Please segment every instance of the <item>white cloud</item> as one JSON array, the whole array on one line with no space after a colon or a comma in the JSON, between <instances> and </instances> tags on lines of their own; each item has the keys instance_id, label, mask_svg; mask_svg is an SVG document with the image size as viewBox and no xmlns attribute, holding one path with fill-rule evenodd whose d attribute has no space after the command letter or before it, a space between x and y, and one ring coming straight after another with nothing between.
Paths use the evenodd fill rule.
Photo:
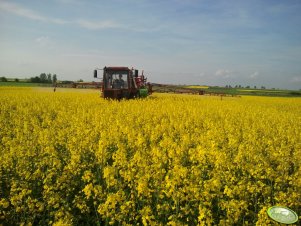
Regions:
<instances>
[{"instance_id":1,"label":"white cloud","mask_svg":"<svg viewBox=\"0 0 301 226\"><path fill-rule=\"evenodd\" d=\"M205 77L206 74L204 72L200 72L198 76L196 77Z\"/></svg>"},{"instance_id":2,"label":"white cloud","mask_svg":"<svg viewBox=\"0 0 301 226\"><path fill-rule=\"evenodd\" d=\"M252 79L256 79L258 77L259 73L260 72L256 71L250 75L251 80Z\"/></svg>"},{"instance_id":3,"label":"white cloud","mask_svg":"<svg viewBox=\"0 0 301 226\"><path fill-rule=\"evenodd\" d=\"M287 4L283 2L284 3L276 4L270 4L272 5L268 7L267 11L271 13L276 14L291 12L291 10L295 8L296 6L296 4Z\"/></svg>"},{"instance_id":4,"label":"white cloud","mask_svg":"<svg viewBox=\"0 0 301 226\"><path fill-rule=\"evenodd\" d=\"M232 72L229 70L224 69L220 69L216 71L215 74L217 76L225 78L230 78L232 76Z\"/></svg>"},{"instance_id":5,"label":"white cloud","mask_svg":"<svg viewBox=\"0 0 301 226\"><path fill-rule=\"evenodd\" d=\"M17 15L23 17L34 20L42 21L46 21L48 19L31 10L23 7L17 4L16 4L9 2L4 1L0 1L0 10L6 11Z\"/></svg>"},{"instance_id":6,"label":"white cloud","mask_svg":"<svg viewBox=\"0 0 301 226\"><path fill-rule=\"evenodd\" d=\"M4 1L0 0L0 10L1 10L23 17L29 19L40 21L57 24L63 25L72 23L84 28L92 30L105 29L110 28L121 27L115 22L110 20L98 21L91 21L84 19L77 20L73 21L68 21L63 19L57 18L51 18L41 15L38 13L34 11L17 4ZM72 1L67 1L70 2Z\"/></svg>"},{"instance_id":7,"label":"white cloud","mask_svg":"<svg viewBox=\"0 0 301 226\"><path fill-rule=\"evenodd\" d=\"M297 76L293 77L290 81L293 83L301 83L301 76Z\"/></svg>"},{"instance_id":8,"label":"white cloud","mask_svg":"<svg viewBox=\"0 0 301 226\"><path fill-rule=\"evenodd\" d=\"M14 3L3 1L0 0L0 10L1 10L20 16L28 19L35 20L39 21L52 23L59 24L66 24L71 22L62 19L56 18L49 18L38 13L30 9L28 9L20 5Z\"/></svg>"},{"instance_id":9,"label":"white cloud","mask_svg":"<svg viewBox=\"0 0 301 226\"><path fill-rule=\"evenodd\" d=\"M60 56L64 57L79 58L85 58L89 57L89 58L93 57L100 58L98 57L103 57L103 55L100 55L95 53L91 53L87 52L89 53L65 53Z\"/></svg>"},{"instance_id":10,"label":"white cloud","mask_svg":"<svg viewBox=\"0 0 301 226\"><path fill-rule=\"evenodd\" d=\"M36 38L35 41L38 45L43 46L49 46L51 43L51 41L49 37L47 36L43 36Z\"/></svg>"},{"instance_id":11,"label":"white cloud","mask_svg":"<svg viewBox=\"0 0 301 226\"><path fill-rule=\"evenodd\" d=\"M78 25L82 27L87 29L94 30L110 28L114 28L119 27L119 25L113 21L108 20L104 21L91 21L83 19L81 19L76 21Z\"/></svg>"},{"instance_id":12,"label":"white cloud","mask_svg":"<svg viewBox=\"0 0 301 226\"><path fill-rule=\"evenodd\" d=\"M54 19L50 18L48 21L53 23L62 25L70 23L73 23L70 21L65 20L61 19L57 19L59 18Z\"/></svg>"},{"instance_id":13,"label":"white cloud","mask_svg":"<svg viewBox=\"0 0 301 226\"><path fill-rule=\"evenodd\" d=\"M55 0L58 2L64 4L81 4L82 2L78 0Z\"/></svg>"}]
</instances>

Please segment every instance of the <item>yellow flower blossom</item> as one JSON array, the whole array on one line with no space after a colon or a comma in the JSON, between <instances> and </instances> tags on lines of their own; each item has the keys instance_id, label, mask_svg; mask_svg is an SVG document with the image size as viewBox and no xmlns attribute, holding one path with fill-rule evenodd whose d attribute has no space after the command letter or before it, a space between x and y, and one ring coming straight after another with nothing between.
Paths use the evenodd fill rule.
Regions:
<instances>
[{"instance_id":1,"label":"yellow flower blossom","mask_svg":"<svg viewBox=\"0 0 301 226\"><path fill-rule=\"evenodd\" d=\"M50 88L30 88L0 87L0 220L3 225L211 225L275 225L265 211L272 205L280 205L292 208L295 212L300 213L301 181L301 98L247 97L235 98L223 98L192 95L156 94L144 99L113 101L100 98L97 90L58 89L54 94Z\"/></svg>"}]
</instances>

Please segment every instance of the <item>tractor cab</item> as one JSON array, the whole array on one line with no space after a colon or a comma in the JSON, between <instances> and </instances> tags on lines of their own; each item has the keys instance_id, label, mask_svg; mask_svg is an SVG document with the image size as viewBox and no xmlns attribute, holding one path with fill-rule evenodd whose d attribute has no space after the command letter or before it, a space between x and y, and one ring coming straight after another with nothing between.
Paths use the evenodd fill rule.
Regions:
<instances>
[{"instance_id":1,"label":"tractor cab","mask_svg":"<svg viewBox=\"0 0 301 226\"><path fill-rule=\"evenodd\" d=\"M106 69L104 72L103 76L104 88L107 89L127 89L129 86L128 82L129 72L128 70L119 68L121 69L117 70L116 69L112 70Z\"/></svg>"},{"instance_id":2,"label":"tractor cab","mask_svg":"<svg viewBox=\"0 0 301 226\"><path fill-rule=\"evenodd\" d=\"M145 97L151 93L151 88L150 83L146 84L146 79L143 74L139 76L138 74L139 72L138 70L130 69L127 67L104 67L103 70L102 96L105 98L116 99L120 100L120 99L124 98L128 99L138 97ZM97 78L97 70L94 70L94 77Z\"/></svg>"}]
</instances>

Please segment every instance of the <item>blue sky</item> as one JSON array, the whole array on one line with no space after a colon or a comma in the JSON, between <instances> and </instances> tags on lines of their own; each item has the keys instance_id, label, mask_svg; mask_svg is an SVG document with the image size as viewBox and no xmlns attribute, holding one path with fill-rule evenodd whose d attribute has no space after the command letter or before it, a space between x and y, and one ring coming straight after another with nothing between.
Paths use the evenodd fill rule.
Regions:
<instances>
[{"instance_id":1,"label":"blue sky","mask_svg":"<svg viewBox=\"0 0 301 226\"><path fill-rule=\"evenodd\" d=\"M143 69L150 82L178 84L230 85L257 86L294 89L301 89L301 0L295 0L196 0L91 0L38 0L34 1L16 0L0 0L0 76L26 78L37 76L41 73L57 73L59 80L93 80L93 71L96 67L113 66L125 66Z\"/></svg>"}]
</instances>

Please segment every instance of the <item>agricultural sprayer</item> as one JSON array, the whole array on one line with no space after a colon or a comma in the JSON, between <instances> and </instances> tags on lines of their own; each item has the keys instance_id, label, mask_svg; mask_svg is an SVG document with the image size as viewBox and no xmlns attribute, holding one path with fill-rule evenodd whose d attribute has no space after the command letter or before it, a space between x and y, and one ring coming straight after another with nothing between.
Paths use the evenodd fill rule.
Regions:
<instances>
[{"instance_id":1,"label":"agricultural sprayer","mask_svg":"<svg viewBox=\"0 0 301 226\"><path fill-rule=\"evenodd\" d=\"M147 83L147 78L143 74L143 70L140 76L139 71L135 69L130 69L127 67L105 67L102 69L98 69L94 70L94 78L97 78L99 76L97 74L98 70L103 70L103 78L101 89L103 98L117 99L119 100L123 98L128 99L146 97L152 93L152 88L150 83Z\"/></svg>"}]
</instances>

